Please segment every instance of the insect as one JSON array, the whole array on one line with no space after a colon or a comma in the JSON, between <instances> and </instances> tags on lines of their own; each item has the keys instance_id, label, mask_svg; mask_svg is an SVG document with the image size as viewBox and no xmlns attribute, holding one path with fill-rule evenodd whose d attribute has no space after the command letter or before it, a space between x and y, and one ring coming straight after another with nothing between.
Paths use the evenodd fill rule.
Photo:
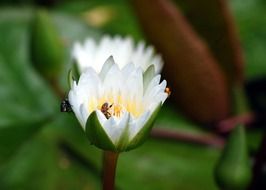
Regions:
<instances>
[{"instance_id":1,"label":"insect","mask_svg":"<svg viewBox=\"0 0 266 190\"><path fill-rule=\"evenodd\" d=\"M170 96L171 94L171 89L168 87L165 88L165 93L169 94L167 95Z\"/></svg>"},{"instance_id":2,"label":"insect","mask_svg":"<svg viewBox=\"0 0 266 190\"><path fill-rule=\"evenodd\" d=\"M106 101L101 107L101 112L104 114L107 119L109 119L111 116L111 112L110 114L109 110L113 105L114 104L109 105Z\"/></svg>"},{"instance_id":3,"label":"insect","mask_svg":"<svg viewBox=\"0 0 266 190\"><path fill-rule=\"evenodd\" d=\"M68 99L64 99L61 103L60 110L61 108L61 112L72 112L72 110L70 102L69 103Z\"/></svg>"}]
</instances>

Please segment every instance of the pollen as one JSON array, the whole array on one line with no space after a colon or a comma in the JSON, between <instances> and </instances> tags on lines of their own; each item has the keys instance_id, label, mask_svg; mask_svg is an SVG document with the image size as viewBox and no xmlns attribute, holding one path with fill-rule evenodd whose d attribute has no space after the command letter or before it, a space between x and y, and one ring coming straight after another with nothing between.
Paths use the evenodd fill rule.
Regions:
<instances>
[{"instance_id":1,"label":"pollen","mask_svg":"<svg viewBox=\"0 0 266 190\"><path fill-rule=\"evenodd\" d=\"M105 95L98 99L90 103L89 107L91 107L89 110L97 109L101 111L105 116L108 120L110 117L114 117L119 118L123 116L126 112L130 113L133 117L139 117L144 111L144 107L141 102L137 102L136 100L128 99L124 97L123 98L120 94L116 96L113 96L109 94L105 94ZM96 102L96 107L95 105Z\"/></svg>"},{"instance_id":2,"label":"pollen","mask_svg":"<svg viewBox=\"0 0 266 190\"><path fill-rule=\"evenodd\" d=\"M118 105L114 105L113 110L113 115L117 117L120 117L123 111L123 109L121 105L117 104Z\"/></svg>"},{"instance_id":3,"label":"pollen","mask_svg":"<svg viewBox=\"0 0 266 190\"><path fill-rule=\"evenodd\" d=\"M103 102L105 103L100 103L97 107L105 116L108 119L113 116L117 117L121 117L125 110L123 106L117 103L115 103L108 101Z\"/></svg>"}]
</instances>

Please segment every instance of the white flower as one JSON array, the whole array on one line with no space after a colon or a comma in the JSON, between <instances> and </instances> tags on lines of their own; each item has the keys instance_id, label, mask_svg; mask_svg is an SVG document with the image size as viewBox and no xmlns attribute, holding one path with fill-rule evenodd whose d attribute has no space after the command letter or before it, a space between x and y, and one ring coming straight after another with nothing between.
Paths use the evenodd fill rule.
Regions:
<instances>
[{"instance_id":1,"label":"white flower","mask_svg":"<svg viewBox=\"0 0 266 190\"><path fill-rule=\"evenodd\" d=\"M127 63L133 63L137 67L141 67L145 71L150 65L154 65L155 69L155 73L157 74L161 71L163 64L162 60L160 56L154 54L154 50L152 46L145 47L145 44L143 42L139 42L136 46L131 38L127 37L128 38L123 38L119 36L112 38L109 36L104 36L98 43L92 38L87 39L83 45L79 43L75 43L72 54L74 60L77 62L79 71L82 72L87 69L85 68L91 67L95 69L97 73L99 73L105 61L108 57L112 55L115 61L120 69L124 67Z\"/></svg>"},{"instance_id":2,"label":"white flower","mask_svg":"<svg viewBox=\"0 0 266 190\"><path fill-rule=\"evenodd\" d=\"M111 56L105 62L99 74L91 67L82 73L78 82L72 80L72 86L68 96L70 103L75 114L86 133L90 141L98 147L103 149L115 151L124 151L134 148L142 143L150 130L156 114L168 95L165 91L166 85L165 80L160 83L160 75L155 75L155 70L153 64L144 72L138 67L131 63L127 64L120 69Z\"/></svg>"}]
</instances>

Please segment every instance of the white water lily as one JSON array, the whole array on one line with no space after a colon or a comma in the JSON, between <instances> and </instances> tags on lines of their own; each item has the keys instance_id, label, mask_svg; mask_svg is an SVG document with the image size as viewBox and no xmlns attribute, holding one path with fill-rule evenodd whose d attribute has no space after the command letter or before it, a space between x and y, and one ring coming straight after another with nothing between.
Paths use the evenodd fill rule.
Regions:
<instances>
[{"instance_id":1,"label":"white water lily","mask_svg":"<svg viewBox=\"0 0 266 190\"><path fill-rule=\"evenodd\" d=\"M106 35L98 42L93 38L88 38L84 44L79 43L75 43L72 54L73 58L77 64L80 72L83 72L86 68L91 67L95 69L99 73L106 59L111 55L112 55L115 61L120 69L124 67L127 63L133 63L137 67L141 67L144 72L150 65L154 65L155 69L155 73L157 74L161 71L163 64L162 60L160 56L154 54L154 48L151 46L145 47L145 45L142 41L135 45L133 41L130 37L123 38L119 36L111 37Z\"/></svg>"},{"instance_id":2,"label":"white water lily","mask_svg":"<svg viewBox=\"0 0 266 190\"><path fill-rule=\"evenodd\" d=\"M71 89L68 96L72 109L91 142L98 147L107 150L118 151L124 151L134 148L142 143L149 132L152 126L156 114L168 95L165 91L166 85L165 80L160 83L160 75L155 74L154 66L152 64L144 73L141 68L129 63L121 68L114 61L111 56L105 62L99 74L91 67L87 68L81 75L78 81L71 81Z\"/></svg>"}]
</instances>

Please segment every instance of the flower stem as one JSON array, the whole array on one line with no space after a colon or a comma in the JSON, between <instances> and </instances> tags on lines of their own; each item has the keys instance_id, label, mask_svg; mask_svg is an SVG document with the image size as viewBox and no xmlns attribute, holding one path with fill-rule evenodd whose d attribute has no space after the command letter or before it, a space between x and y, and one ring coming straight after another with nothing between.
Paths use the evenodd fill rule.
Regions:
<instances>
[{"instance_id":1,"label":"flower stem","mask_svg":"<svg viewBox=\"0 0 266 190\"><path fill-rule=\"evenodd\" d=\"M183 141L187 142L192 143L207 145L219 148L222 148L224 145L224 139L221 137L220 137L217 135L209 133L201 134L196 134L185 132L178 131L164 128L163 127L159 127L152 129L151 133L151 137L159 139L171 140L178 141Z\"/></svg>"},{"instance_id":2,"label":"flower stem","mask_svg":"<svg viewBox=\"0 0 266 190\"><path fill-rule=\"evenodd\" d=\"M102 190L114 190L115 188L115 180L116 170L117 162L119 154L120 153L117 153L109 151L104 151L103 160L103 186Z\"/></svg>"}]
</instances>

